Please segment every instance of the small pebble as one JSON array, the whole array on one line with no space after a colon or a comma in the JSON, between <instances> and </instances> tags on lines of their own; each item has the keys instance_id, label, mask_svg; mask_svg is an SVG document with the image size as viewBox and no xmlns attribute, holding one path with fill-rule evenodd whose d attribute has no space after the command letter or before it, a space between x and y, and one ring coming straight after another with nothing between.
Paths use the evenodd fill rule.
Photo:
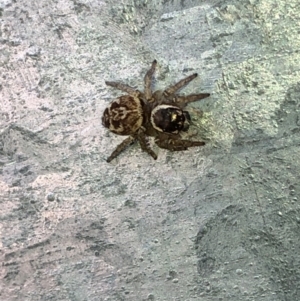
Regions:
<instances>
[{"instance_id":1,"label":"small pebble","mask_svg":"<svg viewBox=\"0 0 300 301\"><path fill-rule=\"evenodd\" d=\"M51 202L55 200L55 197L54 193L50 193L47 195L47 199L50 203Z\"/></svg>"}]
</instances>

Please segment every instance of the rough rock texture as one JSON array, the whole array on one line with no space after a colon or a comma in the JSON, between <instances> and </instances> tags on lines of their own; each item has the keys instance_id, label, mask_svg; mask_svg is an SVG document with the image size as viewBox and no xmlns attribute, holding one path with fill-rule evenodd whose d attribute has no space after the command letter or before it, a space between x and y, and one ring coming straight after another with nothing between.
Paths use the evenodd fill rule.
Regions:
<instances>
[{"instance_id":1,"label":"rough rock texture","mask_svg":"<svg viewBox=\"0 0 300 301\"><path fill-rule=\"evenodd\" d=\"M299 105L300 93L299 52L300 8L298 0L164 1L106 1L67 1L0 0L0 7L0 248L0 301L78 300L83 301L134 300L271 301L300 301L300 214ZM191 73L198 72L200 76L185 89L184 93L211 92L211 97L189 106L199 138L208 141L205 147L174 153L154 147L159 157L156 162L134 144L109 165L105 159L123 138L107 132L101 125L100 116L110 100L120 94L104 84L104 80L119 80L141 88L144 74L155 57L159 63L156 86L162 88Z\"/></svg>"}]
</instances>

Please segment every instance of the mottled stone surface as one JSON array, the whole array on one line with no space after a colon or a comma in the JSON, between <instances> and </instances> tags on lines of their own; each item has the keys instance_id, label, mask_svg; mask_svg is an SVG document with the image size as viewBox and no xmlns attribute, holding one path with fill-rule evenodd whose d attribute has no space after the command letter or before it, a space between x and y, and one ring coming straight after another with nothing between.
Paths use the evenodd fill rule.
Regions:
<instances>
[{"instance_id":1,"label":"mottled stone surface","mask_svg":"<svg viewBox=\"0 0 300 301\"><path fill-rule=\"evenodd\" d=\"M0 0L0 147L0 300L11 301L69 300L92 301L139 300L264 301L300 300L300 164L299 155L300 133L299 105L300 93L299 52L300 8L298 0L164 1L103 1L24 1ZM124 139L109 132L101 126L101 114L111 99L121 94L105 85L104 80L119 80L141 89L144 74L155 57L158 61L156 88L162 88L196 71L200 76L181 93L211 92L211 97L189 106L198 138L208 141L205 147L174 153L154 147L159 159L155 161L134 144L110 164L104 162L116 145Z\"/></svg>"}]
</instances>

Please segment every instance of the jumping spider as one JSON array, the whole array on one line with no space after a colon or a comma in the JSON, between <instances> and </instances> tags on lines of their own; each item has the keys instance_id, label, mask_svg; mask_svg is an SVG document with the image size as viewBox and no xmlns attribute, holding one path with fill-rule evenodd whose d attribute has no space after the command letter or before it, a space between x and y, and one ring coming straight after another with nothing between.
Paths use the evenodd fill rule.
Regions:
<instances>
[{"instance_id":1,"label":"jumping spider","mask_svg":"<svg viewBox=\"0 0 300 301\"><path fill-rule=\"evenodd\" d=\"M197 77L197 72L168 87L163 91L158 90L152 93L151 89L152 79L157 63L155 59L150 69L146 74L144 78L144 92L135 89L123 83L106 81L106 85L113 87L127 93L129 95L123 95L112 101L105 110L102 117L102 124L112 132L119 135L129 135L124 141L120 143L108 158L107 162L111 161L115 158L130 144L138 140L143 151L145 151L156 160L157 156L150 146L148 140L148 136L155 137L155 142L159 147L173 151L180 151L196 146L202 146L206 143L202 141L193 141L181 139L181 132L188 130L191 119L189 113L183 110L187 104L210 96L209 92L184 96L177 95L176 92Z\"/></svg>"}]
</instances>

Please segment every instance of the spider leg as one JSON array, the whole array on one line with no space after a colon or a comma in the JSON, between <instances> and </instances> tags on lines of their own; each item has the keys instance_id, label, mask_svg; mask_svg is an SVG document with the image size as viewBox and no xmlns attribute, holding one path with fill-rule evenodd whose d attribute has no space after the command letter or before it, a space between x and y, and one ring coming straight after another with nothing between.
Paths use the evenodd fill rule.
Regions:
<instances>
[{"instance_id":1,"label":"spider leg","mask_svg":"<svg viewBox=\"0 0 300 301\"><path fill-rule=\"evenodd\" d=\"M144 78L144 93L146 100L150 100L152 96L151 87L152 78L155 71L156 65L157 65L157 61L155 59L152 63L151 67L146 74Z\"/></svg>"},{"instance_id":2,"label":"spider leg","mask_svg":"<svg viewBox=\"0 0 300 301\"><path fill-rule=\"evenodd\" d=\"M195 78L199 75L196 73L193 74L181 80L177 83L173 85L172 85L165 89L163 93L166 98L167 98L174 94L180 89L185 86Z\"/></svg>"},{"instance_id":3,"label":"spider leg","mask_svg":"<svg viewBox=\"0 0 300 301\"><path fill-rule=\"evenodd\" d=\"M201 141L197 141L185 140L171 138L165 139L158 137L155 139L155 143L161 148L167 149L173 151L181 151L186 150L190 147L201 146L205 145L205 142Z\"/></svg>"},{"instance_id":4,"label":"spider leg","mask_svg":"<svg viewBox=\"0 0 300 301\"><path fill-rule=\"evenodd\" d=\"M132 96L142 97L142 93L138 90L126 84L125 84L118 82L105 81L105 84L127 93Z\"/></svg>"},{"instance_id":5,"label":"spider leg","mask_svg":"<svg viewBox=\"0 0 300 301\"><path fill-rule=\"evenodd\" d=\"M131 136L129 136L118 145L112 153L107 159L106 161L109 163L110 162L115 158L128 146L135 141L135 138Z\"/></svg>"},{"instance_id":6,"label":"spider leg","mask_svg":"<svg viewBox=\"0 0 300 301\"><path fill-rule=\"evenodd\" d=\"M138 133L136 138L137 138L143 151L147 152L155 161L157 159L157 155L156 154L150 147L149 142L145 134L143 129L140 129Z\"/></svg>"},{"instance_id":7,"label":"spider leg","mask_svg":"<svg viewBox=\"0 0 300 301\"><path fill-rule=\"evenodd\" d=\"M201 93L199 94L192 94L185 96L177 96L177 95L172 99L173 103L180 104L185 104L199 100L200 100L204 98L208 97L211 95L208 93Z\"/></svg>"}]
</instances>

